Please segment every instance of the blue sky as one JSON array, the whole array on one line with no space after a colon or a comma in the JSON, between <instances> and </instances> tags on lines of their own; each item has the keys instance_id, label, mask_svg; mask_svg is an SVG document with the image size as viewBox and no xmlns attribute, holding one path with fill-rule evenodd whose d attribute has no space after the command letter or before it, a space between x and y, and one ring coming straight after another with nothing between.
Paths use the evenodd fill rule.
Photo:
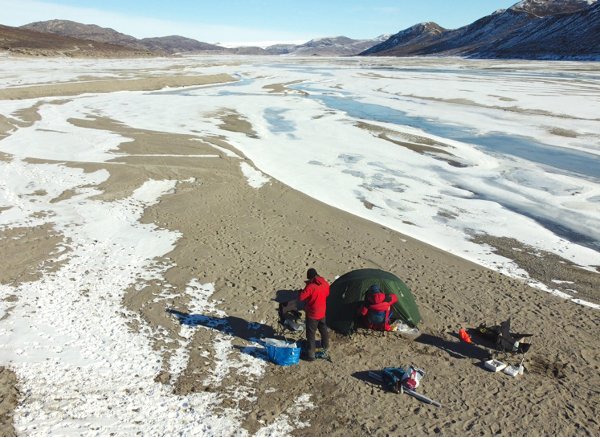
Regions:
<instances>
[{"instance_id":1,"label":"blue sky","mask_svg":"<svg viewBox=\"0 0 600 438\"><path fill-rule=\"evenodd\" d=\"M139 38L177 34L206 42L230 45L262 45L278 42L302 43L314 38L343 35L355 39L373 38L382 34L392 34L418 23L426 21L433 21L446 28L456 28L470 23L496 10L509 7L519 0L210 0L145 0L141 1L125 0L53 0L49 1L31 0L0 0L0 24L18 26L32 22L53 19L65 19L108 27Z\"/></svg>"}]
</instances>

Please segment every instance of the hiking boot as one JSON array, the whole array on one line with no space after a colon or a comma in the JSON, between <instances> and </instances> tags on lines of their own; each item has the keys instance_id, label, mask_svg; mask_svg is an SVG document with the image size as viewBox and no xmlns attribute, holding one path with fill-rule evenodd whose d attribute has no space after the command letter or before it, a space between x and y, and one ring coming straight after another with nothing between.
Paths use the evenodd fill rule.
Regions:
<instances>
[{"instance_id":1,"label":"hiking boot","mask_svg":"<svg viewBox=\"0 0 600 438\"><path fill-rule=\"evenodd\" d=\"M303 353L301 356L301 358L302 360L310 362L315 361L315 356L311 356L307 354Z\"/></svg>"},{"instance_id":2,"label":"hiking boot","mask_svg":"<svg viewBox=\"0 0 600 438\"><path fill-rule=\"evenodd\" d=\"M324 349L315 353L315 358L322 359L329 359L328 349Z\"/></svg>"}]
</instances>

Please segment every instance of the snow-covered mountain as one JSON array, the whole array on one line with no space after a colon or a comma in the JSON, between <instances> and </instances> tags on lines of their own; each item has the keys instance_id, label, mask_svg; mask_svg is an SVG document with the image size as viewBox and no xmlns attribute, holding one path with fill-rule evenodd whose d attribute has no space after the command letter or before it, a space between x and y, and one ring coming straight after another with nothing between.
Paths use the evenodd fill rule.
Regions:
<instances>
[{"instance_id":1,"label":"snow-covered mountain","mask_svg":"<svg viewBox=\"0 0 600 438\"><path fill-rule=\"evenodd\" d=\"M574 13L549 16L534 20L528 23L517 32L492 45L481 48L476 55L480 57L570 59L589 59L600 60L600 2L596 2L587 8Z\"/></svg>"},{"instance_id":2,"label":"snow-covered mountain","mask_svg":"<svg viewBox=\"0 0 600 438\"><path fill-rule=\"evenodd\" d=\"M417 55L466 56L478 58L577 59L600 59L600 2L593 0L524 0L505 10L499 10L468 25L454 30L446 30L432 22L411 27L396 34L386 41L362 53L362 55L391 56L404 56Z\"/></svg>"},{"instance_id":3,"label":"snow-covered mountain","mask_svg":"<svg viewBox=\"0 0 600 438\"><path fill-rule=\"evenodd\" d=\"M595 0L522 0L510 8L511 10L528 12L539 17L543 17L561 14L576 12L585 9L597 1Z\"/></svg>"},{"instance_id":4,"label":"snow-covered mountain","mask_svg":"<svg viewBox=\"0 0 600 438\"><path fill-rule=\"evenodd\" d=\"M361 53L363 55L368 55L393 50L397 57L401 53L406 56L418 52L420 48L425 47L439 38L446 30L435 23L430 22L415 25L392 36L378 44Z\"/></svg>"},{"instance_id":5,"label":"snow-covered mountain","mask_svg":"<svg viewBox=\"0 0 600 438\"><path fill-rule=\"evenodd\" d=\"M351 56L356 55L377 44L389 38L389 35L382 35L376 38L361 40L353 39L343 36L329 37L314 39L300 45L287 47L280 45L269 47L266 49L269 54L284 54L296 56Z\"/></svg>"}]
</instances>

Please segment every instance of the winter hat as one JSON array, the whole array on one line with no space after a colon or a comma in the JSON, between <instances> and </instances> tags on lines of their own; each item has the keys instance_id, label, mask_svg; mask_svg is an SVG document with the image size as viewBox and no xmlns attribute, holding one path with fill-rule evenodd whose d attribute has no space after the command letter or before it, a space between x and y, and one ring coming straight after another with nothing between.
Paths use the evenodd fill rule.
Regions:
<instances>
[{"instance_id":1,"label":"winter hat","mask_svg":"<svg viewBox=\"0 0 600 438\"><path fill-rule=\"evenodd\" d=\"M375 284L374 284L369 287L369 292L374 293L381 292L379 285Z\"/></svg>"},{"instance_id":2,"label":"winter hat","mask_svg":"<svg viewBox=\"0 0 600 438\"><path fill-rule=\"evenodd\" d=\"M311 280L319 275L318 274L317 271L313 268L309 268L307 272L307 277L310 281Z\"/></svg>"}]
</instances>

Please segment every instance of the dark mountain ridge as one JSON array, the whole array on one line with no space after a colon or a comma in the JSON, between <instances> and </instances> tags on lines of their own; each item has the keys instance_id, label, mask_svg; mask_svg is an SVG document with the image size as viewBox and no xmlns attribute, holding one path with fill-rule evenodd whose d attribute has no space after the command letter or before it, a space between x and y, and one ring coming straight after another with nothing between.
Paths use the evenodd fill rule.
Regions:
<instances>
[{"instance_id":1,"label":"dark mountain ridge","mask_svg":"<svg viewBox=\"0 0 600 438\"><path fill-rule=\"evenodd\" d=\"M600 3L595 3L585 10L572 13L553 16L547 16L541 19L532 21L523 26L518 33L509 36L493 46L489 45L480 49L480 56L505 58L509 57L516 58L530 58L535 55L537 59L546 58L573 59L595 59L600 60Z\"/></svg>"},{"instance_id":2,"label":"dark mountain ridge","mask_svg":"<svg viewBox=\"0 0 600 438\"><path fill-rule=\"evenodd\" d=\"M596 1L594 0L589 1L587 0L523 0L510 7L510 9L516 11L522 11L538 17L543 17L563 14L567 14L579 11L585 9Z\"/></svg>"},{"instance_id":3,"label":"dark mountain ridge","mask_svg":"<svg viewBox=\"0 0 600 438\"><path fill-rule=\"evenodd\" d=\"M0 25L0 50L5 50L11 53L17 54L39 56L73 56L84 57L107 56L114 57L137 56L149 56L153 54L146 49L136 49L119 45L46 33L39 32L31 30Z\"/></svg>"},{"instance_id":4,"label":"dark mountain ridge","mask_svg":"<svg viewBox=\"0 0 600 438\"><path fill-rule=\"evenodd\" d=\"M463 56L478 58L572 59L600 59L600 2L584 0L524 0L505 10L499 10L468 25L454 30L446 30L433 23L426 23L409 28L394 35L388 40L365 51L360 55L379 56L414 56L418 55ZM430 30L437 29L437 33Z\"/></svg>"},{"instance_id":5,"label":"dark mountain ridge","mask_svg":"<svg viewBox=\"0 0 600 438\"><path fill-rule=\"evenodd\" d=\"M388 37L388 36L365 40L356 40L344 36L321 38L312 40L300 45L288 45L280 44L265 48L257 47L245 47L227 48L176 35L163 37L137 39L135 37L118 32L110 28L105 28L91 24L84 24L66 20L50 20L28 24L20 27L24 29L50 33L73 38L78 38L119 45L138 50L146 50L161 54L192 53L214 53L248 55L275 55L316 56L351 56L359 53Z\"/></svg>"},{"instance_id":6,"label":"dark mountain ridge","mask_svg":"<svg viewBox=\"0 0 600 438\"><path fill-rule=\"evenodd\" d=\"M447 30L432 22L418 24L404 30L384 41L372 47L361 53L361 55L379 54L385 56L386 52L393 49L398 56L408 56L418 54L423 48L427 47L439 39L439 37Z\"/></svg>"},{"instance_id":7,"label":"dark mountain ridge","mask_svg":"<svg viewBox=\"0 0 600 438\"><path fill-rule=\"evenodd\" d=\"M220 50L225 51L226 49L222 47L197 41L193 39L175 35L162 37L138 39L132 36L118 32L111 28L106 28L91 24L84 24L67 20L50 20L27 24L20 28L25 29L55 34L62 36L96 41L119 45L138 50L142 50L154 52L158 54L170 54L186 52L199 52L215 50Z\"/></svg>"}]
</instances>

